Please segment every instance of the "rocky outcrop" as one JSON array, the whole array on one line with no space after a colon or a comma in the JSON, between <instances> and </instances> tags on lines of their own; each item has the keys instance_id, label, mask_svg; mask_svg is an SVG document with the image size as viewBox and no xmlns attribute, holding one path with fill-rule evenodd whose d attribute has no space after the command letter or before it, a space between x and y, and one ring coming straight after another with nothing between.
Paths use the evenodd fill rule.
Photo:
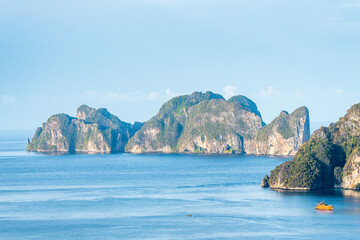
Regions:
<instances>
[{"instance_id":1,"label":"rocky outcrop","mask_svg":"<svg viewBox=\"0 0 360 240\"><path fill-rule=\"evenodd\" d=\"M318 189L333 188L358 189L360 186L360 159L359 155L360 141L360 104L356 104L350 108L345 116L340 118L338 122L332 124L328 127L323 127L313 133L309 142L303 144L293 160L284 163L274 169L271 173L269 183L271 188L292 189Z\"/></svg>"},{"instance_id":2,"label":"rocky outcrop","mask_svg":"<svg viewBox=\"0 0 360 240\"><path fill-rule=\"evenodd\" d=\"M269 177L270 176L266 175L265 176L261 182L261 187L265 188L269 187Z\"/></svg>"},{"instance_id":3,"label":"rocky outcrop","mask_svg":"<svg viewBox=\"0 0 360 240\"><path fill-rule=\"evenodd\" d=\"M359 190L360 188L360 152L358 147L357 149L353 151L353 152L346 163L343 169L342 176L342 180L340 186L345 189L354 189Z\"/></svg>"},{"instance_id":4,"label":"rocky outcrop","mask_svg":"<svg viewBox=\"0 0 360 240\"><path fill-rule=\"evenodd\" d=\"M309 124L309 114L306 107L302 107L298 109L291 114L284 112L270 124L266 127L255 103L244 96L235 96L226 101L221 95L210 92L203 93L195 92L194 94L177 97L164 104L157 115L145 124L143 128L130 139L126 147L126 151L134 153L154 152L175 153L238 153L274 155L294 155L303 142L307 141L310 135Z\"/></svg>"},{"instance_id":5,"label":"rocky outcrop","mask_svg":"<svg viewBox=\"0 0 360 240\"><path fill-rule=\"evenodd\" d=\"M194 153L198 152L205 153L240 153L244 152L244 137L250 138L254 138L257 131L261 128L263 123L260 115L257 115L253 112L242 107L242 105L237 102L228 102L222 99L213 99L215 100L204 101L190 108L188 112L183 131L179 139L177 150L179 152L189 152Z\"/></svg>"},{"instance_id":6,"label":"rocky outcrop","mask_svg":"<svg viewBox=\"0 0 360 240\"><path fill-rule=\"evenodd\" d=\"M137 123L133 125L121 121L115 116L111 114L104 108L97 109L91 108L85 105L79 107L75 118L65 114L59 114L51 116L42 126L37 129L32 139L28 144L27 149L29 151L46 152L96 152L100 153L119 152L123 152L128 139L133 136L135 132L139 130L143 124Z\"/></svg>"},{"instance_id":7,"label":"rocky outcrop","mask_svg":"<svg viewBox=\"0 0 360 240\"><path fill-rule=\"evenodd\" d=\"M294 156L302 144L309 140L310 134L309 112L307 108L303 106L297 109L290 114L284 111L269 124L260 129L257 133L256 138L246 139L244 144L245 152L249 154L279 155L284 156Z\"/></svg>"},{"instance_id":8,"label":"rocky outcrop","mask_svg":"<svg viewBox=\"0 0 360 240\"><path fill-rule=\"evenodd\" d=\"M135 134L129 141L125 150L128 152L136 153L157 152L169 153L173 152L177 152L179 139L184 129L189 109L193 106L203 101L206 101L218 99L224 100L221 95L210 92L203 93L199 92L194 92L193 94L181 96L174 98L164 104L156 115L145 124L140 131Z\"/></svg>"}]
</instances>

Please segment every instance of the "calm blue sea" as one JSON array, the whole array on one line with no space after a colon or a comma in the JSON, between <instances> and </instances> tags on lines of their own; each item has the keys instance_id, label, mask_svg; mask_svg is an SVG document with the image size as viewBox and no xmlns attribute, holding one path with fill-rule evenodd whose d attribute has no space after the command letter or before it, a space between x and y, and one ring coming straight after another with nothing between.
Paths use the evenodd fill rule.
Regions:
<instances>
[{"instance_id":1,"label":"calm blue sea","mask_svg":"<svg viewBox=\"0 0 360 240\"><path fill-rule=\"evenodd\" d=\"M350 191L338 191L307 193L283 193L267 189L262 189L259 185L263 176L277 165L289 159L279 158L234 155L228 156L184 155L137 155L123 154L101 155L48 155L25 152L26 138L32 134L27 132L0 132L0 239L360 239L360 192ZM334 205L334 212L318 212L313 207L322 200Z\"/></svg>"}]
</instances>

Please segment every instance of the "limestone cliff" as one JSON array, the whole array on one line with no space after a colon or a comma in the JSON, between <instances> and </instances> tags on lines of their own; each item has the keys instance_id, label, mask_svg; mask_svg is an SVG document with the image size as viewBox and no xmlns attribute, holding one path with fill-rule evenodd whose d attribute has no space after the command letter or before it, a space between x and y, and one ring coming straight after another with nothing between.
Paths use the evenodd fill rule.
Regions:
<instances>
[{"instance_id":1,"label":"limestone cliff","mask_svg":"<svg viewBox=\"0 0 360 240\"><path fill-rule=\"evenodd\" d=\"M177 151L180 152L189 152L194 153L198 152L205 153L240 153L244 152L244 137L249 138L253 138L258 130L263 126L263 123L260 115L257 115L253 112L242 107L242 105L234 101L229 102L222 99L213 99L215 100L204 101L190 108L188 112L183 131L179 139Z\"/></svg>"},{"instance_id":2,"label":"limestone cliff","mask_svg":"<svg viewBox=\"0 0 360 240\"><path fill-rule=\"evenodd\" d=\"M311 140L302 146L292 161L286 162L282 164L272 171L270 177L270 187L274 188L291 189L297 189L301 188L310 189L330 188L339 187L349 189L358 189L360 185L360 159L359 155L360 141L360 104L356 104L349 109L346 115L328 127L323 127L313 133Z\"/></svg>"},{"instance_id":3,"label":"limestone cliff","mask_svg":"<svg viewBox=\"0 0 360 240\"><path fill-rule=\"evenodd\" d=\"M355 189L359 190L360 188L360 154L359 147L353 151L353 152L346 163L343 169L342 177L342 181L340 184L341 187L347 189Z\"/></svg>"},{"instance_id":4,"label":"limestone cliff","mask_svg":"<svg viewBox=\"0 0 360 240\"><path fill-rule=\"evenodd\" d=\"M203 93L195 91L193 94L176 97L165 103L154 117L144 124L139 123L131 124L123 122L103 108L96 109L83 105L79 107L75 118L65 114L58 114L51 117L38 129L27 147L27 151L52 152L120 152L143 153L150 152L173 153L239 153L273 155L293 155L298 150L299 146L309 138L309 114L306 107L302 107L289 114L283 111L277 118L268 125L263 122L261 115L255 103L246 97L239 95L226 100L221 95L210 92Z\"/></svg>"},{"instance_id":5,"label":"limestone cliff","mask_svg":"<svg viewBox=\"0 0 360 240\"><path fill-rule=\"evenodd\" d=\"M133 136L135 132L141 128L142 124L136 123L133 125L121 121L115 116L111 114L104 108L97 109L91 108L85 105L79 107L75 118L65 114L59 114L51 116L42 126L37 129L32 139L28 144L27 149L29 151L46 152L97 152L101 153L118 152L123 152L128 139Z\"/></svg>"},{"instance_id":6,"label":"limestone cliff","mask_svg":"<svg viewBox=\"0 0 360 240\"><path fill-rule=\"evenodd\" d=\"M209 92L203 93L195 92L194 94L177 97L164 104L157 115L145 124L143 128L130 139L125 150L133 153L154 152L177 153L238 153L259 154L290 155L295 154L300 145L309 139L309 114L306 107L299 108L290 115L284 112L268 126L263 126L265 125L255 103L244 96L235 96L226 101L221 95L216 94Z\"/></svg>"},{"instance_id":7,"label":"limestone cliff","mask_svg":"<svg viewBox=\"0 0 360 240\"><path fill-rule=\"evenodd\" d=\"M309 112L307 108L303 106L297 109L290 114L284 111L269 124L260 129L257 133L256 138L249 139L245 140L245 152L251 154L277 155L288 156L294 156L302 144L309 140L310 134Z\"/></svg>"},{"instance_id":8,"label":"limestone cliff","mask_svg":"<svg viewBox=\"0 0 360 240\"><path fill-rule=\"evenodd\" d=\"M125 150L128 152L136 153L153 152L162 152L166 153L177 152L178 142L181 135L184 129L185 124L189 109L200 102L215 99L220 99L224 100L221 95L210 92L203 93L199 92L194 92L193 94L176 97L165 103L154 117L147 122L145 124L129 141Z\"/></svg>"}]
</instances>

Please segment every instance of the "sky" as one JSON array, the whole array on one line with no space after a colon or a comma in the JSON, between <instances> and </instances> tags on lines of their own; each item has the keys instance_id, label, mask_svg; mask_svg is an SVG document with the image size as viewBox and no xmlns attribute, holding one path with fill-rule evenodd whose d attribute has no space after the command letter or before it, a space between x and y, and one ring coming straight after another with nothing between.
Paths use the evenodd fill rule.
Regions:
<instances>
[{"instance_id":1,"label":"sky","mask_svg":"<svg viewBox=\"0 0 360 240\"><path fill-rule=\"evenodd\" d=\"M74 116L79 105L86 104L96 108L104 107L125 122L145 121L154 116L164 102L178 95L191 93L195 91L211 91L222 94L226 98L236 95L245 95L256 103L266 123L270 122L283 110L290 112L303 105L309 108L311 122L335 122L353 105L360 102L360 0L193 0L98 0L32 0L0 0L0 130L35 129L48 119L52 114L65 113Z\"/></svg>"}]
</instances>

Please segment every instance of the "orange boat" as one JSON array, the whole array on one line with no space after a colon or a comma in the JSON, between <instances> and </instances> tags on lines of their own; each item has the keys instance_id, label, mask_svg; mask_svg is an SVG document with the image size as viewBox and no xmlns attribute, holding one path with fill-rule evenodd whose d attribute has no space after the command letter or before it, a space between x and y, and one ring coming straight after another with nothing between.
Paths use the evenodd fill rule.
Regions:
<instances>
[{"instance_id":1,"label":"orange boat","mask_svg":"<svg viewBox=\"0 0 360 240\"><path fill-rule=\"evenodd\" d=\"M321 210L333 211L333 207L332 205L328 205L324 202L319 202L321 203L318 203L316 207L314 207L316 208L314 209Z\"/></svg>"}]
</instances>

